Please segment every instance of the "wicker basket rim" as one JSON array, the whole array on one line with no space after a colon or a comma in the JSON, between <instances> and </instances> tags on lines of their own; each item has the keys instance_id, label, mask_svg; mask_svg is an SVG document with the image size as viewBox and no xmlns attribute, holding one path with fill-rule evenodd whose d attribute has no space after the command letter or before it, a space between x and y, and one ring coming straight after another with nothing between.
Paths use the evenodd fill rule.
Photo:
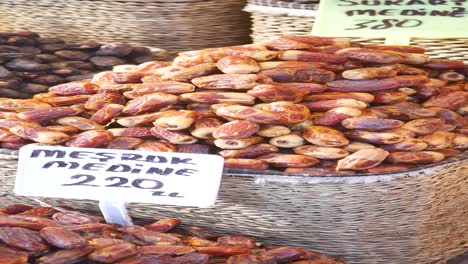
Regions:
<instances>
[{"instance_id":1,"label":"wicker basket rim","mask_svg":"<svg viewBox=\"0 0 468 264\"><path fill-rule=\"evenodd\" d=\"M267 7L290 8L288 9L301 9L310 10L317 9L319 5L318 3L312 4L307 4L291 2L278 0L248 0L248 4L250 4Z\"/></svg>"},{"instance_id":2,"label":"wicker basket rim","mask_svg":"<svg viewBox=\"0 0 468 264\"><path fill-rule=\"evenodd\" d=\"M227 176L244 177L253 177L258 183L271 182L304 183L362 183L385 182L404 177L414 177L424 175L429 175L440 170L449 165L466 162L468 161L468 149L462 153L448 158L440 162L420 166L406 171L395 173L375 173L369 174L359 173L351 175L335 175L337 174L323 175L295 174L285 173L279 171L269 170L232 169L228 168L224 168L223 175ZM0 160L10 160L18 158L18 150L13 150L2 148L0 148Z\"/></svg>"},{"instance_id":3,"label":"wicker basket rim","mask_svg":"<svg viewBox=\"0 0 468 264\"><path fill-rule=\"evenodd\" d=\"M312 18L317 16L319 10L315 9L295 9L280 7L273 7L256 5L252 4L247 4L243 9L243 11L253 13L258 12L256 13L261 13L274 16L282 16L284 15L294 17Z\"/></svg>"},{"instance_id":4,"label":"wicker basket rim","mask_svg":"<svg viewBox=\"0 0 468 264\"><path fill-rule=\"evenodd\" d=\"M226 169L223 175L246 177L255 177L259 183L264 182L277 182L300 183L323 183L327 182L334 183L360 183L385 182L404 177L414 177L424 175L428 175L433 172L438 171L449 165L466 162L468 161L468 149L462 153L448 158L440 162L420 166L406 171L395 173L390 172L386 173L375 173L369 174L359 173L351 175L338 175L334 174L326 175L292 174L269 170L260 171L241 169Z\"/></svg>"}]
</instances>

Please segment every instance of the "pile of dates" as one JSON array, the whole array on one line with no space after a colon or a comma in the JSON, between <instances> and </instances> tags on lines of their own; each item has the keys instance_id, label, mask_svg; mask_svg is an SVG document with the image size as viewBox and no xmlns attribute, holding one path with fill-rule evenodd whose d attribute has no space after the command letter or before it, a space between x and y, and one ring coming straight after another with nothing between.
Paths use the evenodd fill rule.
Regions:
<instances>
[{"instance_id":1,"label":"pile of dates","mask_svg":"<svg viewBox=\"0 0 468 264\"><path fill-rule=\"evenodd\" d=\"M110 69L115 65L130 64L137 64L153 60L164 59L165 54L161 52L153 52L145 47L134 47L124 43L112 43L104 45L90 42L84 43L66 43L63 39L52 37L41 37L35 32L14 32L10 33L0 32L0 96L11 98L29 98L34 94L46 92L50 86L72 81L89 78L94 73Z\"/></svg>"},{"instance_id":2,"label":"pile of dates","mask_svg":"<svg viewBox=\"0 0 468 264\"><path fill-rule=\"evenodd\" d=\"M344 263L322 254L298 248L263 245L250 236L240 235L221 235L199 226L184 226L179 219L170 218L126 227L103 223L102 217L90 215L75 211L67 210L61 211L48 207L33 207L18 204L0 208L0 264L19 264L34 263L38 264L107 263L132 264L222 264L280 264L284 263L301 264L341 264Z\"/></svg>"},{"instance_id":3,"label":"pile of dates","mask_svg":"<svg viewBox=\"0 0 468 264\"><path fill-rule=\"evenodd\" d=\"M39 94L28 100L0 99L0 141L2 147L15 149L32 142L80 147L127 149L162 152L181 152L218 154L225 158L225 167L258 170L274 169L288 173L313 175L396 172L408 170L418 165L435 163L464 151L468 146L468 86L465 80L467 68L462 61L428 58L423 48L408 46L361 45L346 39L288 35L257 44L183 52L172 62L151 61L135 66L124 65L95 75L92 79L51 86L48 93Z\"/></svg>"}]
</instances>

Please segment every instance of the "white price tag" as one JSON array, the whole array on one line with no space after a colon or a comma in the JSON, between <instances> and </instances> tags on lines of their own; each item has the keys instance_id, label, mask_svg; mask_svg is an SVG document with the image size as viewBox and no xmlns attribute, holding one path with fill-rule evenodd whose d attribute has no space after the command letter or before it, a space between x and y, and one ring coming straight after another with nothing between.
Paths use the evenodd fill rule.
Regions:
<instances>
[{"instance_id":1,"label":"white price tag","mask_svg":"<svg viewBox=\"0 0 468 264\"><path fill-rule=\"evenodd\" d=\"M312 34L317 36L338 37L386 37L386 44L393 45L409 45L411 37L426 38L464 38L468 36L468 31L465 27L468 23L468 0L355 0L322 0L320 4L318 15L314 23Z\"/></svg>"},{"instance_id":2,"label":"white price tag","mask_svg":"<svg viewBox=\"0 0 468 264\"><path fill-rule=\"evenodd\" d=\"M28 145L20 149L18 170L14 192L19 195L77 199L103 200L117 202L132 202L187 206L206 207L214 205L218 194L223 168L223 158L216 155L193 154L183 153L165 153L141 151L82 148Z\"/></svg>"}]
</instances>

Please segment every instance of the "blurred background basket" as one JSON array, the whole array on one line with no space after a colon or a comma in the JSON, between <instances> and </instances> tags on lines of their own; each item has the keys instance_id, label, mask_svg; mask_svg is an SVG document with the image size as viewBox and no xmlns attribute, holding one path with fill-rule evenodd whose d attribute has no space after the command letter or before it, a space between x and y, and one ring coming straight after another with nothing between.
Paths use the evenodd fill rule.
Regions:
<instances>
[{"instance_id":1,"label":"blurred background basket","mask_svg":"<svg viewBox=\"0 0 468 264\"><path fill-rule=\"evenodd\" d=\"M253 42L262 42L284 34L305 35L311 35L312 29L319 6L318 1L309 1L291 0L287 1L271 0L248 0L248 3L244 10L250 13L252 22L252 38ZM413 38L410 45L417 45L426 48L427 54L434 58L444 58L459 59L468 61L468 38L436 39ZM352 39L364 44L384 44L384 38L354 38Z\"/></svg>"},{"instance_id":2,"label":"blurred background basket","mask_svg":"<svg viewBox=\"0 0 468 264\"><path fill-rule=\"evenodd\" d=\"M343 257L348 264L392 263L399 264L413 264L444 263L451 258L468 250L468 172L468 150L464 153L447 159L440 163L431 165L409 172L367 176L344 176L332 177L284 175L274 171L265 171L261 173L249 171L226 171L222 181L220 192L216 205L211 208L199 208L142 204L129 204L128 209L133 217L156 219L166 217L178 217L187 223L209 227L222 233L241 233L253 235L268 243L299 246ZM12 192L15 180L17 155L15 151L1 150L0 155L0 204L24 203L35 204L30 198L15 196ZM98 211L97 201L42 198L41 200L53 206L66 205L85 211Z\"/></svg>"},{"instance_id":3,"label":"blurred background basket","mask_svg":"<svg viewBox=\"0 0 468 264\"><path fill-rule=\"evenodd\" d=\"M98 1L90 0L71 0L63 1L41 0L32 1L28 0L1 0L0 5L0 31L17 31L22 30L35 31L42 35L60 37L68 41L78 42L85 40L92 40L106 43L120 41L141 45L161 47L170 51L179 51L211 47L244 44L250 42L250 21L248 13L240 11L246 4L246 0L119 0L102 0Z\"/></svg>"},{"instance_id":4,"label":"blurred background basket","mask_svg":"<svg viewBox=\"0 0 468 264\"><path fill-rule=\"evenodd\" d=\"M310 35L311 33L313 24L318 11L319 1L315 1L305 4L292 1L266 0L248 0L248 4L243 10L250 13L252 22L252 38L253 42L260 42L265 41L277 36L285 34L304 35Z\"/></svg>"}]
</instances>

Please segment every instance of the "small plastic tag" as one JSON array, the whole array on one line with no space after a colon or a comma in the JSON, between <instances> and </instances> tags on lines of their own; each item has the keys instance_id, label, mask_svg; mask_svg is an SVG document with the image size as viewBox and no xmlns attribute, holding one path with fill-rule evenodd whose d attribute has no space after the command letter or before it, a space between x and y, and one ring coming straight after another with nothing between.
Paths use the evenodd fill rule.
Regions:
<instances>
[{"instance_id":1,"label":"small plastic tag","mask_svg":"<svg viewBox=\"0 0 468 264\"><path fill-rule=\"evenodd\" d=\"M129 215L124 202L123 202L100 200L99 203L99 207L107 223L119 224L120 225L125 226L129 226L133 225L131 217Z\"/></svg>"}]
</instances>

